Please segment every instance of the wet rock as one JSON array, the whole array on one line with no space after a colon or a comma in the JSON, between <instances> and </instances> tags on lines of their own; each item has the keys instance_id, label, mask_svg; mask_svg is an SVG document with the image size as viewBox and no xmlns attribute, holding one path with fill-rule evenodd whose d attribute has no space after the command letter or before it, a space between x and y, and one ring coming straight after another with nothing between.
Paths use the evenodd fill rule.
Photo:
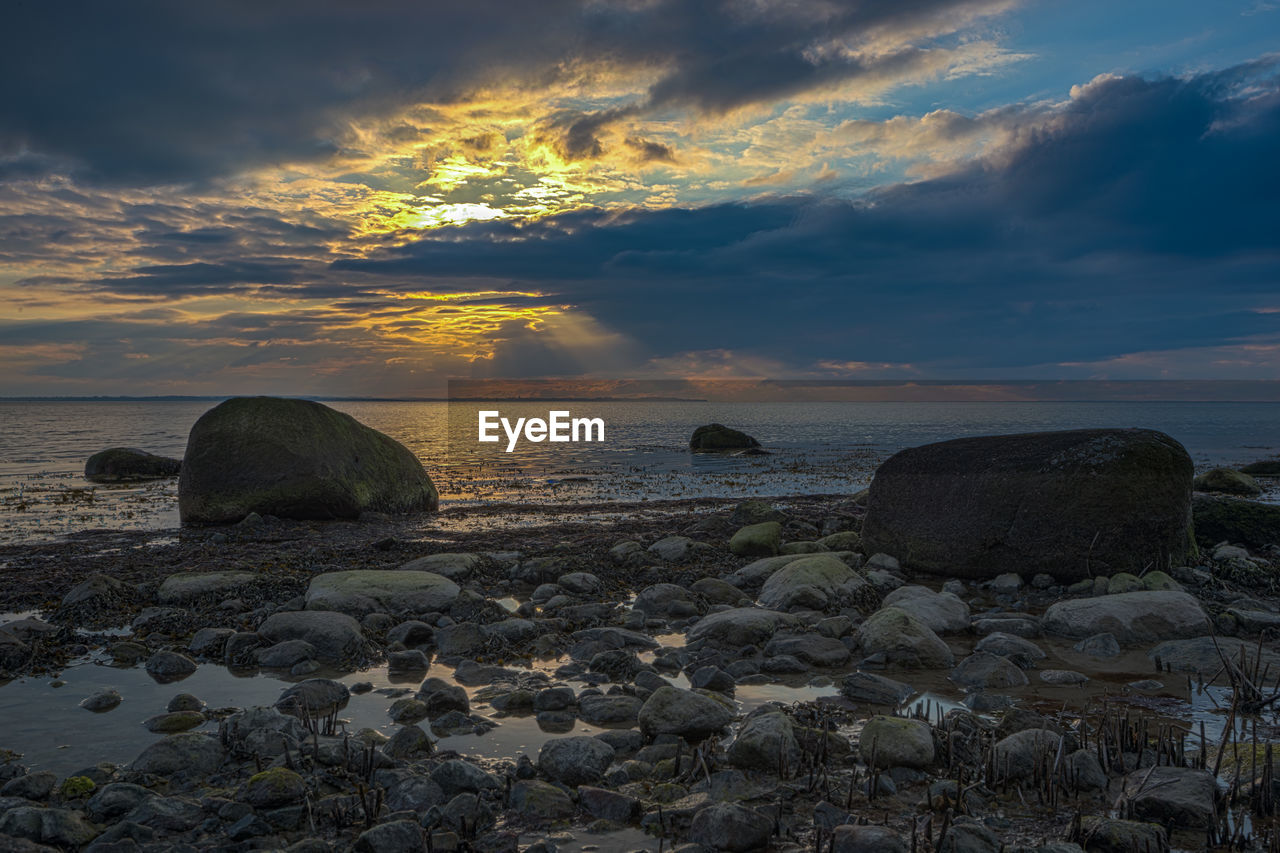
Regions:
<instances>
[{"instance_id":1,"label":"wet rock","mask_svg":"<svg viewBox=\"0 0 1280 853\"><path fill-rule=\"evenodd\" d=\"M797 609L820 610L849 605L873 605L880 598L867 580L834 555L818 554L803 557L780 568L765 580L759 596L760 603L771 610L786 611Z\"/></svg>"},{"instance_id":2,"label":"wet rock","mask_svg":"<svg viewBox=\"0 0 1280 853\"><path fill-rule=\"evenodd\" d=\"M1089 682L1089 677L1079 672L1071 670L1051 669L1040 671L1039 676L1040 680L1047 684L1063 686L1078 686Z\"/></svg>"},{"instance_id":3,"label":"wet rock","mask_svg":"<svg viewBox=\"0 0 1280 853\"><path fill-rule=\"evenodd\" d=\"M287 669L301 662L316 659L316 649L309 642L294 639L281 642L265 648L254 649L254 656L259 666L269 668L280 668Z\"/></svg>"},{"instance_id":4,"label":"wet rock","mask_svg":"<svg viewBox=\"0 0 1280 853\"><path fill-rule=\"evenodd\" d=\"M666 562L675 563L682 562L689 559L709 547L684 536L670 536L662 539L649 546L647 552L651 555Z\"/></svg>"},{"instance_id":5,"label":"wet rock","mask_svg":"<svg viewBox=\"0 0 1280 853\"><path fill-rule=\"evenodd\" d=\"M464 580L472 575L483 563L483 556L472 553L441 553L418 558L400 565L397 570L406 571L422 571L434 573L454 581Z\"/></svg>"},{"instance_id":6,"label":"wet rock","mask_svg":"<svg viewBox=\"0 0 1280 853\"><path fill-rule=\"evenodd\" d=\"M400 643L407 647L412 648L433 643L434 639L434 629L424 622L417 620L408 620L398 624L386 632L386 639L388 643Z\"/></svg>"},{"instance_id":7,"label":"wet rock","mask_svg":"<svg viewBox=\"0 0 1280 853\"><path fill-rule=\"evenodd\" d=\"M235 629L227 628L201 628L194 633L187 647L193 655L215 659L222 658L228 639L236 633Z\"/></svg>"},{"instance_id":8,"label":"wet rock","mask_svg":"<svg viewBox=\"0 0 1280 853\"><path fill-rule=\"evenodd\" d=\"M213 772L221 765L224 755L222 746L218 739L201 733L187 732L168 736L147 747L132 763L131 767L134 771L164 776L187 774L194 776L203 776Z\"/></svg>"},{"instance_id":9,"label":"wet rock","mask_svg":"<svg viewBox=\"0 0 1280 853\"><path fill-rule=\"evenodd\" d=\"M1067 756L1066 761L1067 771L1075 786L1083 790L1105 790L1108 786L1108 778L1095 752L1088 749L1079 749Z\"/></svg>"},{"instance_id":10,"label":"wet rock","mask_svg":"<svg viewBox=\"0 0 1280 853\"><path fill-rule=\"evenodd\" d=\"M882 655L890 664L907 668L948 668L954 665L954 656L948 647L928 626L909 614L895 607L888 607L877 611L862 624L854 635L857 647L865 656Z\"/></svg>"},{"instance_id":11,"label":"wet rock","mask_svg":"<svg viewBox=\"0 0 1280 853\"><path fill-rule=\"evenodd\" d=\"M383 751L388 757L396 759L406 759L422 753L429 753L432 748L432 743L428 734L417 725L402 725L383 746Z\"/></svg>"},{"instance_id":12,"label":"wet rock","mask_svg":"<svg viewBox=\"0 0 1280 853\"><path fill-rule=\"evenodd\" d=\"M173 733L186 731L201 725L206 721L204 714L197 711L180 711L165 713L151 717L144 721L143 725L149 731L157 733Z\"/></svg>"},{"instance_id":13,"label":"wet rock","mask_svg":"<svg viewBox=\"0 0 1280 853\"><path fill-rule=\"evenodd\" d=\"M721 693L732 693L736 685L735 677L726 671L714 666L704 666L695 671L690 677L690 684L693 688L710 690Z\"/></svg>"},{"instance_id":14,"label":"wet rock","mask_svg":"<svg viewBox=\"0 0 1280 853\"><path fill-rule=\"evenodd\" d=\"M1075 651L1095 657L1102 658L1110 658L1121 654L1121 648L1114 635L1104 632L1086 638L1073 646Z\"/></svg>"},{"instance_id":15,"label":"wet rock","mask_svg":"<svg viewBox=\"0 0 1280 853\"><path fill-rule=\"evenodd\" d=\"M11 797L19 797L31 800L42 800L48 797L57 783L57 774L47 771L36 771L13 778L0 787L0 796Z\"/></svg>"},{"instance_id":16,"label":"wet rock","mask_svg":"<svg viewBox=\"0 0 1280 853\"><path fill-rule=\"evenodd\" d=\"M464 792L475 793L496 790L501 787L498 778L464 759L450 759L436 766L431 773L431 780L439 785L445 796L450 798Z\"/></svg>"},{"instance_id":17,"label":"wet rock","mask_svg":"<svg viewBox=\"0 0 1280 853\"><path fill-rule=\"evenodd\" d=\"M388 716L395 722L402 725L408 725L420 722L429 716L425 703L416 699L404 697L393 701L388 710Z\"/></svg>"},{"instance_id":18,"label":"wet rock","mask_svg":"<svg viewBox=\"0 0 1280 853\"><path fill-rule=\"evenodd\" d=\"M255 707L236 712L219 724L219 740L228 744L236 751L271 756L281 754L286 747L295 748L307 733L298 718L284 714L273 708Z\"/></svg>"},{"instance_id":19,"label":"wet rock","mask_svg":"<svg viewBox=\"0 0 1280 853\"><path fill-rule=\"evenodd\" d=\"M484 650L488 642L488 638L480 626L470 623L463 623L435 629L435 642L440 656L451 657L463 655L475 655Z\"/></svg>"},{"instance_id":20,"label":"wet rock","mask_svg":"<svg viewBox=\"0 0 1280 853\"><path fill-rule=\"evenodd\" d=\"M602 788L584 785L578 788L579 802L585 812L595 818L622 824L633 823L640 815L640 801L633 797Z\"/></svg>"},{"instance_id":21,"label":"wet rock","mask_svg":"<svg viewBox=\"0 0 1280 853\"><path fill-rule=\"evenodd\" d=\"M408 811L422 812L446 802L446 798L441 786L426 776L411 776L391 785L387 791L387 808L393 812Z\"/></svg>"},{"instance_id":22,"label":"wet rock","mask_svg":"<svg viewBox=\"0 0 1280 853\"><path fill-rule=\"evenodd\" d=\"M1021 576L1016 573L1010 572L999 574L985 585L996 595L1015 595L1024 585Z\"/></svg>"},{"instance_id":23,"label":"wet rock","mask_svg":"<svg viewBox=\"0 0 1280 853\"><path fill-rule=\"evenodd\" d=\"M908 684L871 673L855 672L846 676L842 681L840 691L844 697L853 701L876 705L897 706L915 693L915 688Z\"/></svg>"},{"instance_id":24,"label":"wet rock","mask_svg":"<svg viewBox=\"0 0 1280 853\"><path fill-rule=\"evenodd\" d=\"M1212 821L1215 815L1215 802L1218 797L1217 783L1212 773L1206 770L1179 767L1160 766L1136 770L1125 777L1123 784L1123 795L1132 815L1141 820L1148 820L1168 826L1189 827L1205 827Z\"/></svg>"},{"instance_id":25,"label":"wet rock","mask_svg":"<svg viewBox=\"0 0 1280 853\"><path fill-rule=\"evenodd\" d=\"M345 708L350 700L350 692L345 684L331 679L321 678L313 678L296 684L285 690L276 702L275 707L284 713L301 718L318 719Z\"/></svg>"},{"instance_id":26,"label":"wet rock","mask_svg":"<svg viewBox=\"0 0 1280 853\"><path fill-rule=\"evenodd\" d=\"M426 849L421 828L414 820L395 820L377 825L361 833L356 840L353 849L358 853L420 853Z\"/></svg>"},{"instance_id":27,"label":"wet rock","mask_svg":"<svg viewBox=\"0 0 1280 853\"><path fill-rule=\"evenodd\" d=\"M784 767L798 767L801 756L800 746L795 736L793 725L789 717L780 711L751 716L743 725L728 750L728 760L733 766L746 770L762 770L777 773Z\"/></svg>"},{"instance_id":28,"label":"wet rock","mask_svg":"<svg viewBox=\"0 0 1280 853\"><path fill-rule=\"evenodd\" d=\"M390 673L399 674L422 673L429 669L430 663L428 658L420 649L410 649L388 653L388 669Z\"/></svg>"},{"instance_id":29,"label":"wet rock","mask_svg":"<svg viewBox=\"0 0 1280 853\"><path fill-rule=\"evenodd\" d=\"M0 836L9 836L46 844L56 845L65 848L78 848L89 843L99 834L99 830L85 820L79 812L67 809L20 806L7 810L0 818Z\"/></svg>"},{"instance_id":30,"label":"wet rock","mask_svg":"<svg viewBox=\"0 0 1280 853\"><path fill-rule=\"evenodd\" d=\"M318 574L311 581L306 594L306 609L310 611L333 611L357 617L377 612L400 616L445 611L459 598L460 587L452 581L433 572L392 570L353 570Z\"/></svg>"},{"instance_id":31,"label":"wet rock","mask_svg":"<svg viewBox=\"0 0 1280 853\"><path fill-rule=\"evenodd\" d=\"M641 699L628 695L601 695L599 696L584 696L579 699L578 715L584 722L594 725L618 725L622 724L637 725L639 713L643 705Z\"/></svg>"},{"instance_id":32,"label":"wet rock","mask_svg":"<svg viewBox=\"0 0 1280 853\"><path fill-rule=\"evenodd\" d=\"M765 646L766 664L771 657L791 656L813 666L830 667L842 666L848 661L850 654L848 647L838 639L827 637L817 634L805 634L796 636L776 636Z\"/></svg>"},{"instance_id":33,"label":"wet rock","mask_svg":"<svg viewBox=\"0 0 1280 853\"><path fill-rule=\"evenodd\" d=\"M755 810L734 803L715 803L702 808L693 816L688 835L690 840L716 850L739 851L760 850L766 848L773 833L773 820Z\"/></svg>"},{"instance_id":34,"label":"wet rock","mask_svg":"<svg viewBox=\"0 0 1280 853\"><path fill-rule=\"evenodd\" d=\"M717 694L703 691L687 690L674 687L661 687L646 700L639 713L639 723L642 730L651 735L664 734L673 734L692 739L698 739L718 732L731 722L736 715L731 703Z\"/></svg>"},{"instance_id":35,"label":"wet rock","mask_svg":"<svg viewBox=\"0 0 1280 853\"><path fill-rule=\"evenodd\" d=\"M975 651L988 653L1007 658L1022 669L1030 668L1034 662L1045 658L1046 654L1039 646L1022 637L1002 632L993 632L985 636L974 647Z\"/></svg>"},{"instance_id":36,"label":"wet rock","mask_svg":"<svg viewBox=\"0 0 1280 853\"><path fill-rule=\"evenodd\" d=\"M900 835L887 827L870 825L861 826L843 825L835 828L832 834L831 853L907 853L909 848Z\"/></svg>"},{"instance_id":37,"label":"wet rock","mask_svg":"<svg viewBox=\"0 0 1280 853\"><path fill-rule=\"evenodd\" d=\"M986 617L975 620L972 625L973 632L980 636L984 636L994 633L1003 633L1025 638L1035 638L1041 636L1042 631L1038 620L1032 617L1019 615L1020 616Z\"/></svg>"},{"instance_id":38,"label":"wet rock","mask_svg":"<svg viewBox=\"0 0 1280 853\"><path fill-rule=\"evenodd\" d=\"M213 571L204 572L181 573L168 576L161 584L157 592L157 600L163 605L184 605L204 599L218 600L239 594L263 580L263 575L251 572L237 571Z\"/></svg>"},{"instance_id":39,"label":"wet rock","mask_svg":"<svg viewBox=\"0 0 1280 853\"><path fill-rule=\"evenodd\" d=\"M938 853L1001 853L1003 846L998 836L981 823L971 818L961 817L952 824L938 848Z\"/></svg>"},{"instance_id":40,"label":"wet rock","mask_svg":"<svg viewBox=\"0 0 1280 853\"><path fill-rule=\"evenodd\" d=\"M320 661L343 662L356 658L362 653L365 643L359 624L350 616L342 613L321 611L296 611L276 613L268 617L258 628L258 634L272 643L296 639L306 641L315 648L317 657Z\"/></svg>"},{"instance_id":41,"label":"wet rock","mask_svg":"<svg viewBox=\"0 0 1280 853\"><path fill-rule=\"evenodd\" d=\"M567 818L574 813L574 806L572 801L564 791L554 785L540 780L530 779L522 779L512 786L510 802L513 809L519 814L527 818L542 821L549 821Z\"/></svg>"},{"instance_id":42,"label":"wet rock","mask_svg":"<svg viewBox=\"0 0 1280 853\"><path fill-rule=\"evenodd\" d=\"M704 616L689 630L688 637L689 642L707 641L735 648L750 645L764 645L779 628L800 626L801 622L799 618L789 614L755 608L735 608Z\"/></svg>"},{"instance_id":43,"label":"wet rock","mask_svg":"<svg viewBox=\"0 0 1280 853\"><path fill-rule=\"evenodd\" d=\"M1251 642L1232 637L1218 637L1202 636L1188 639L1166 641L1149 650L1147 656L1176 672L1199 673L1205 680L1212 677L1223 667L1223 658L1239 661L1242 649L1251 666L1258 661L1259 650L1257 641ZM1280 670L1280 655L1263 645L1261 667L1269 667L1273 671Z\"/></svg>"},{"instance_id":44,"label":"wet rock","mask_svg":"<svg viewBox=\"0 0 1280 853\"><path fill-rule=\"evenodd\" d=\"M922 769L932 764L935 755L932 733L929 725L919 720L882 716L876 716L867 722L862 732L859 743L859 756L870 765L874 762L876 768L904 767Z\"/></svg>"},{"instance_id":45,"label":"wet rock","mask_svg":"<svg viewBox=\"0 0 1280 853\"><path fill-rule=\"evenodd\" d=\"M156 796L144 800L131 812L125 816L125 821L145 826L168 833L179 833L188 831L200 824L204 817L203 810L199 804L186 798Z\"/></svg>"},{"instance_id":46,"label":"wet rock","mask_svg":"<svg viewBox=\"0 0 1280 853\"><path fill-rule=\"evenodd\" d=\"M1082 818L1081 834L1084 848L1091 853L1129 853L1149 850L1157 853L1170 850L1166 828L1158 824L1127 820L1121 820L1092 815Z\"/></svg>"},{"instance_id":47,"label":"wet rock","mask_svg":"<svg viewBox=\"0 0 1280 853\"><path fill-rule=\"evenodd\" d=\"M105 483L143 481L177 476L182 468L180 460L157 455L137 448L117 447L103 450L93 454L86 460L83 477L92 482Z\"/></svg>"},{"instance_id":48,"label":"wet rock","mask_svg":"<svg viewBox=\"0 0 1280 853\"><path fill-rule=\"evenodd\" d=\"M956 633L968 631L970 623L970 613L968 605L950 592L936 593L923 586L909 585L894 590L884 598L884 606L894 606L915 617L938 634Z\"/></svg>"},{"instance_id":49,"label":"wet rock","mask_svg":"<svg viewBox=\"0 0 1280 853\"><path fill-rule=\"evenodd\" d=\"M363 511L400 512L435 510L438 496L419 459L402 444L340 412L313 401L264 397L228 399L200 417L189 434L179 482L179 510L183 522L236 522L252 512L288 518L357 518Z\"/></svg>"},{"instance_id":50,"label":"wet rock","mask_svg":"<svg viewBox=\"0 0 1280 853\"><path fill-rule=\"evenodd\" d=\"M71 589L61 600L61 608L72 609L107 610L124 602L134 600L135 588L131 585L110 576L102 574L92 574Z\"/></svg>"},{"instance_id":51,"label":"wet rock","mask_svg":"<svg viewBox=\"0 0 1280 853\"><path fill-rule=\"evenodd\" d=\"M782 526L776 521L766 521L745 526L736 531L730 539L729 546L731 552L737 556L752 557L772 556L778 553L781 540Z\"/></svg>"},{"instance_id":52,"label":"wet rock","mask_svg":"<svg viewBox=\"0 0 1280 853\"><path fill-rule=\"evenodd\" d=\"M661 616L672 615L676 612L687 612L691 609L696 609L690 592L683 587L670 583L659 583L644 588L637 594L633 607L651 616Z\"/></svg>"},{"instance_id":53,"label":"wet rock","mask_svg":"<svg viewBox=\"0 0 1280 853\"><path fill-rule=\"evenodd\" d=\"M159 651L152 655L146 662L145 669L150 676L157 681L162 683L175 681L187 677L196 671L197 665L195 661L188 657L172 651Z\"/></svg>"},{"instance_id":54,"label":"wet rock","mask_svg":"<svg viewBox=\"0 0 1280 853\"><path fill-rule=\"evenodd\" d=\"M98 789L85 805L85 810L89 818L98 823L113 822L131 812L146 799L156 796L154 792L139 785L121 782L116 782L104 786Z\"/></svg>"},{"instance_id":55,"label":"wet rock","mask_svg":"<svg viewBox=\"0 0 1280 853\"><path fill-rule=\"evenodd\" d=\"M951 681L964 688L1000 689L1027 685L1028 681L1026 674L1007 658L986 652L976 652L963 660L952 672L949 677Z\"/></svg>"},{"instance_id":56,"label":"wet rock","mask_svg":"<svg viewBox=\"0 0 1280 853\"><path fill-rule=\"evenodd\" d=\"M275 808L291 804L302 800L306 792L305 782L299 774L292 770L282 767L274 767L256 774L247 781L239 797L240 800L256 808Z\"/></svg>"},{"instance_id":57,"label":"wet rock","mask_svg":"<svg viewBox=\"0 0 1280 853\"><path fill-rule=\"evenodd\" d=\"M753 437L745 433L717 423L699 426L694 432L690 440L690 449L696 452L755 448L760 447L760 443Z\"/></svg>"},{"instance_id":58,"label":"wet rock","mask_svg":"<svg viewBox=\"0 0 1280 853\"><path fill-rule=\"evenodd\" d=\"M1135 644L1187 637L1206 632L1209 627L1208 618L1195 598L1185 593L1169 591L1142 591L1083 599L1060 601L1050 606L1044 616L1043 625L1047 632L1071 638L1083 638L1105 632L1112 633L1120 644Z\"/></svg>"},{"instance_id":59,"label":"wet rock","mask_svg":"<svg viewBox=\"0 0 1280 853\"><path fill-rule=\"evenodd\" d=\"M432 677L425 680L418 690L417 697L426 704L428 716L435 717L451 710L456 710L465 714L470 712L470 703L464 688L437 677Z\"/></svg>"},{"instance_id":60,"label":"wet rock","mask_svg":"<svg viewBox=\"0 0 1280 853\"><path fill-rule=\"evenodd\" d=\"M996 772L999 778L1016 781L1032 777L1036 766L1047 758L1051 761L1058 749L1062 737L1050 730L1035 728L1022 730L1009 735L996 743L994 756Z\"/></svg>"},{"instance_id":61,"label":"wet rock","mask_svg":"<svg viewBox=\"0 0 1280 853\"><path fill-rule=\"evenodd\" d=\"M576 704L576 695L571 687L565 686L557 686L543 689L535 695L534 708L539 711L548 710L562 710Z\"/></svg>"},{"instance_id":62,"label":"wet rock","mask_svg":"<svg viewBox=\"0 0 1280 853\"><path fill-rule=\"evenodd\" d=\"M1224 467L1217 467L1194 477L1193 486L1196 491L1220 493L1248 498L1259 497L1263 490L1250 474Z\"/></svg>"},{"instance_id":63,"label":"wet rock","mask_svg":"<svg viewBox=\"0 0 1280 853\"><path fill-rule=\"evenodd\" d=\"M114 709L122 702L122 697L118 691L113 688L108 688L92 695L81 701L80 706L87 710L100 713Z\"/></svg>"},{"instance_id":64,"label":"wet rock","mask_svg":"<svg viewBox=\"0 0 1280 853\"><path fill-rule=\"evenodd\" d=\"M610 745L596 738L585 736L549 739L539 751L538 768L553 779L568 785L598 784L603 778L605 771L614 759L615 751Z\"/></svg>"},{"instance_id":65,"label":"wet rock","mask_svg":"<svg viewBox=\"0 0 1280 853\"><path fill-rule=\"evenodd\" d=\"M223 650L223 661L229 667L248 667L256 664L256 658L254 654L258 648L262 646L263 640L262 636L255 632L236 632L226 638Z\"/></svg>"},{"instance_id":66,"label":"wet rock","mask_svg":"<svg viewBox=\"0 0 1280 853\"><path fill-rule=\"evenodd\" d=\"M691 585L690 590L702 596L712 604L721 604L733 607L745 603L749 603L749 599L745 596L741 590L723 580L717 578L703 577Z\"/></svg>"}]
</instances>

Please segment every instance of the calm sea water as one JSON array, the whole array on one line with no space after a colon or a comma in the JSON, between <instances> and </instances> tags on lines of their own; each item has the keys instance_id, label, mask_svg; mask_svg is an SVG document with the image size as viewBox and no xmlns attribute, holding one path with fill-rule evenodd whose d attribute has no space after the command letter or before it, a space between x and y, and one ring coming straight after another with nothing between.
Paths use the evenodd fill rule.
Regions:
<instances>
[{"instance_id":1,"label":"calm sea water","mask_svg":"<svg viewBox=\"0 0 1280 853\"><path fill-rule=\"evenodd\" d=\"M1280 453L1280 403L1089 402L1043 403L802 403L618 402L552 404L578 416L603 417L607 427L603 444L522 444L510 455L475 443L475 409L435 402L330 402L333 406L403 442L423 460L447 505L505 500L528 503L590 503L704 496L742 497L816 493L851 493L865 486L878 463L901 448L962 436L1090 427L1147 427L1165 431L1186 445L1198 468L1240 464ZM213 402L0 402L0 542L37 540L93 528L167 529L177 526L176 480L129 486L97 486L82 479L84 460L95 451L112 446L134 446L165 455L182 456L189 427ZM713 457L688 453L687 439L697 425L715 421L746 430L772 451L768 456ZM546 416L547 404L484 404L510 417Z\"/></svg>"}]
</instances>

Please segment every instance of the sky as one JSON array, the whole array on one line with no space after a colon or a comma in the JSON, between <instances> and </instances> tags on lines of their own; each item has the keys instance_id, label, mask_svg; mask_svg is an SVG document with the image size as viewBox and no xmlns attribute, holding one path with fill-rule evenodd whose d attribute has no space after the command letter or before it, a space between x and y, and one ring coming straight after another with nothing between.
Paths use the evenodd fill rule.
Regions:
<instances>
[{"instance_id":1,"label":"sky","mask_svg":"<svg viewBox=\"0 0 1280 853\"><path fill-rule=\"evenodd\" d=\"M1273 0L1152 0L1049 2L1010 0L475 0L465 3L138 0L17 4L6 10L7 49L0 53L0 396L208 394L440 395L448 378L649 377L844 380L1280 380L1280 3Z\"/></svg>"}]
</instances>

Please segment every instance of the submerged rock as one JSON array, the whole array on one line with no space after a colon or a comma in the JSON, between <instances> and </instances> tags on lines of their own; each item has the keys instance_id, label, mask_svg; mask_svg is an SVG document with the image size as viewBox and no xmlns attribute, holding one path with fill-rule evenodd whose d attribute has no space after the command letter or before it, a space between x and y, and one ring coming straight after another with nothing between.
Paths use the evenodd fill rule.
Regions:
<instances>
[{"instance_id":1,"label":"submerged rock","mask_svg":"<svg viewBox=\"0 0 1280 853\"><path fill-rule=\"evenodd\" d=\"M865 548L895 554L914 569L969 578L992 578L1013 569L1025 575L1044 573L1066 582L1095 574L1142 570L1155 560L1161 565L1183 565L1190 551L1190 483L1194 467L1185 449L1169 436L1151 430L1097 429L957 439L900 451L879 467L872 482L862 532Z\"/></svg>"},{"instance_id":2,"label":"submerged rock","mask_svg":"<svg viewBox=\"0 0 1280 853\"><path fill-rule=\"evenodd\" d=\"M134 448L117 447L100 451L89 457L85 464L84 477L90 481L103 483L141 481L177 476L181 468L181 461Z\"/></svg>"},{"instance_id":3,"label":"submerged rock","mask_svg":"<svg viewBox=\"0 0 1280 853\"><path fill-rule=\"evenodd\" d=\"M179 510L183 522L236 522L252 512L299 519L356 518L364 511L399 512L435 510L439 495L416 456L402 444L340 412L313 401L265 397L229 399L207 412L192 426L179 480Z\"/></svg>"},{"instance_id":4,"label":"submerged rock","mask_svg":"<svg viewBox=\"0 0 1280 853\"><path fill-rule=\"evenodd\" d=\"M753 437L742 432L717 423L697 427L690 440L690 448L695 451L712 451L755 448L760 447L760 443Z\"/></svg>"}]
</instances>

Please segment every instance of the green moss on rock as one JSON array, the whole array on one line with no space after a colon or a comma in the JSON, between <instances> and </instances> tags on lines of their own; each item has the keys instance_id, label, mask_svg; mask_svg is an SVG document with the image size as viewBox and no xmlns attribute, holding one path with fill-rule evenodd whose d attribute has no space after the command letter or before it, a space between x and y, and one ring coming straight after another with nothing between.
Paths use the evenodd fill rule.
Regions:
<instances>
[{"instance_id":1,"label":"green moss on rock","mask_svg":"<svg viewBox=\"0 0 1280 853\"><path fill-rule=\"evenodd\" d=\"M356 518L364 510L394 513L435 510L439 495L417 457L400 443L338 411L312 401L259 397L229 399L204 414L192 428L179 482L179 509L183 522L234 522L253 512L298 519Z\"/></svg>"}]
</instances>

